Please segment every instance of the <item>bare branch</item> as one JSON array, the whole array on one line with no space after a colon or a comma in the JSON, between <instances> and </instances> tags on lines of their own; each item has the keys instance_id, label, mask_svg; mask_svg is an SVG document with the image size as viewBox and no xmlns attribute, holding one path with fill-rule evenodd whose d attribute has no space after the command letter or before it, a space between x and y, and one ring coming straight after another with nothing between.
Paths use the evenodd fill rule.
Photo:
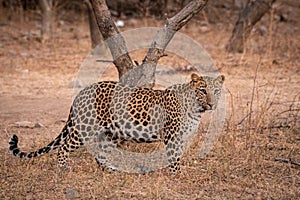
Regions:
<instances>
[{"instance_id":1,"label":"bare branch","mask_svg":"<svg viewBox=\"0 0 300 200\"><path fill-rule=\"evenodd\" d=\"M181 11L171 18L167 20L165 24L157 35L152 44L143 62L145 63L149 62L153 62L157 63L160 58L164 55L164 51L168 44L171 40L177 31L183 27L191 18L201 10L203 9L206 4L208 0L194 0L184 7Z\"/></svg>"},{"instance_id":2,"label":"bare branch","mask_svg":"<svg viewBox=\"0 0 300 200\"><path fill-rule=\"evenodd\" d=\"M196 14L201 10L202 10L208 1L209 0L193 0L187 5L178 13L173 17L167 20L164 26L160 30L157 34L152 43L151 46L146 55L141 66L138 67L131 71L131 73L124 77L122 77L122 82L128 83L131 85L145 86L149 87L153 87L155 82L155 72L157 63L159 59L165 55L164 51L171 40L177 31L181 28Z\"/></svg>"}]
</instances>

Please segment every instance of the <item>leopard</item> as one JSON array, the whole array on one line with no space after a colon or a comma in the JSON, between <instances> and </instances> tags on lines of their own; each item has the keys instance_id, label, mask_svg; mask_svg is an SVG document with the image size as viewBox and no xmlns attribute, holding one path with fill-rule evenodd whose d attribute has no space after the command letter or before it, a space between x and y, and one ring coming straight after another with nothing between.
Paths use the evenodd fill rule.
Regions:
<instances>
[{"instance_id":1,"label":"leopard","mask_svg":"<svg viewBox=\"0 0 300 200\"><path fill-rule=\"evenodd\" d=\"M114 172L117 169L107 160L112 148L118 148L118 142L127 141L137 143L143 143L162 142L166 151L169 171L172 174L181 173L180 160L183 153L184 143L183 138L192 132L194 132L199 125L202 113L216 108L217 103L223 83L225 79L225 75L220 75L215 78L192 73L188 82L180 84L175 84L162 90L139 87L133 87L119 82L111 81L103 81L91 84L79 92L74 99L70 109L69 115L64 127L58 136L46 146L31 152L25 152L20 150L18 146L19 138L13 134L9 141L9 150L14 156L25 159L30 159L41 156L58 148L57 159L58 165L60 169L65 169L68 165L69 154L82 146L89 148L92 146L96 152L93 156L100 167Z\"/></svg>"}]
</instances>

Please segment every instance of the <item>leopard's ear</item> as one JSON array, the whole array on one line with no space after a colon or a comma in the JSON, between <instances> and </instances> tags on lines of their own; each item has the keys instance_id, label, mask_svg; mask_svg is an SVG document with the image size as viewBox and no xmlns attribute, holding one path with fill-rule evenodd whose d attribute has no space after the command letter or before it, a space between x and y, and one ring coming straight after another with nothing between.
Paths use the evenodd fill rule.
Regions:
<instances>
[{"instance_id":1,"label":"leopard's ear","mask_svg":"<svg viewBox=\"0 0 300 200\"><path fill-rule=\"evenodd\" d=\"M220 75L215 79L221 83L223 83L225 80L225 76L224 75Z\"/></svg>"},{"instance_id":2,"label":"leopard's ear","mask_svg":"<svg viewBox=\"0 0 300 200\"><path fill-rule=\"evenodd\" d=\"M197 74L193 73L191 76L191 80L195 82L203 80L203 78Z\"/></svg>"}]
</instances>

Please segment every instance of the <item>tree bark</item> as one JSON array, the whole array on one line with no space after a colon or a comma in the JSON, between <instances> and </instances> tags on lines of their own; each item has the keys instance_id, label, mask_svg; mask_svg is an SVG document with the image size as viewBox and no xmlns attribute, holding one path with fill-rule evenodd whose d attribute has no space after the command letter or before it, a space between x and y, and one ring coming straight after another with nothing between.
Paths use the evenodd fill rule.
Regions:
<instances>
[{"instance_id":1,"label":"tree bark","mask_svg":"<svg viewBox=\"0 0 300 200\"><path fill-rule=\"evenodd\" d=\"M51 1L44 0L40 0L38 1L41 8L42 14L42 18L41 35L41 39L42 43L50 39L51 38L52 26L52 6Z\"/></svg>"},{"instance_id":2,"label":"tree bark","mask_svg":"<svg viewBox=\"0 0 300 200\"><path fill-rule=\"evenodd\" d=\"M247 5L241 12L233 30L232 36L231 37L229 43L226 48L228 52L238 52L240 53L244 51L244 46L250 34L253 27L262 17L266 12L268 12L275 0L257 0L253 1L249 1Z\"/></svg>"},{"instance_id":3,"label":"tree bark","mask_svg":"<svg viewBox=\"0 0 300 200\"><path fill-rule=\"evenodd\" d=\"M121 77L128 71L134 67L134 65L128 53L128 52L124 39L120 33L112 19L110 11L109 11L107 6L105 0L90 0L96 19L98 27L102 35L104 40L109 48L113 58L113 62L114 64L117 68L119 74L119 78Z\"/></svg>"}]
</instances>

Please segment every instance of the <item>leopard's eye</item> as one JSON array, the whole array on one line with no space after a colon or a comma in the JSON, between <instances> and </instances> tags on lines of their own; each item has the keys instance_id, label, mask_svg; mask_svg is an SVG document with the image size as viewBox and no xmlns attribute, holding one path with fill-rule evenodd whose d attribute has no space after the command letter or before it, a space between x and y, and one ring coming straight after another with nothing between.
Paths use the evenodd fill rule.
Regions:
<instances>
[{"instance_id":1,"label":"leopard's eye","mask_svg":"<svg viewBox=\"0 0 300 200\"><path fill-rule=\"evenodd\" d=\"M220 93L220 89L215 89L214 91L214 95L218 95Z\"/></svg>"}]
</instances>

